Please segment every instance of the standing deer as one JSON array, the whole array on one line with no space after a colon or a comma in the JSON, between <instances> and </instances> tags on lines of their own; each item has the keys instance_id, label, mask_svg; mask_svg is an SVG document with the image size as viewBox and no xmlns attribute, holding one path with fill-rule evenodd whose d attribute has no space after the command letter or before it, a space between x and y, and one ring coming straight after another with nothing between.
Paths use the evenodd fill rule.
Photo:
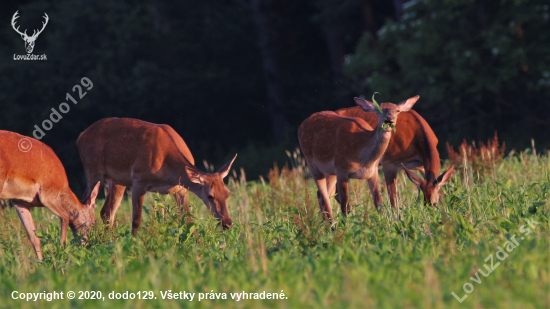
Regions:
<instances>
[{"instance_id":1,"label":"standing deer","mask_svg":"<svg viewBox=\"0 0 550 309\"><path fill-rule=\"evenodd\" d=\"M64 167L51 148L34 138L26 137L16 133L7 131L0 131L0 199L11 199L26 230L29 238L39 259L43 260L43 256L40 239L35 235L35 227L30 208L37 207L45 207L61 219L61 243L65 246L67 235L67 228L70 227L75 237L80 231L85 238L90 225L95 224L95 201L101 184L97 183L90 191L89 196L84 203L80 202L69 187Z\"/></svg>"},{"instance_id":2,"label":"standing deer","mask_svg":"<svg viewBox=\"0 0 550 309\"><path fill-rule=\"evenodd\" d=\"M47 24L49 20L48 14L44 13L43 19L44 17L45 21L46 22L42 22L42 29L37 31L38 30L33 30L33 35L29 36L26 33L27 29L23 32L19 31L19 25L16 29L16 19L19 18L18 14L18 10L14 15L13 15L11 23L14 30L19 34L20 34L25 43L25 47L28 54L32 53L33 50L35 45L35 42L39 34L43 31Z\"/></svg>"},{"instance_id":3,"label":"standing deer","mask_svg":"<svg viewBox=\"0 0 550 309\"><path fill-rule=\"evenodd\" d=\"M195 161L185 142L170 126L150 123L136 119L122 118L105 118L94 123L79 136L77 144L84 167L88 186L85 197L92 191L92 184L98 181L108 184L108 193L101 214L103 221L113 227L116 212L121 202L126 187L132 187L132 235L136 235L142 220L142 209L145 192L157 192L163 194L175 194L177 206L183 206L185 212L190 213L187 192L189 190L199 196L225 230L233 225L227 206L227 202L230 192L225 186L223 180L228 174L236 156L216 173L210 174L202 172L194 166Z\"/></svg>"},{"instance_id":4,"label":"standing deer","mask_svg":"<svg viewBox=\"0 0 550 309\"><path fill-rule=\"evenodd\" d=\"M399 114L410 110L420 97L416 96L398 104L384 103L380 105L382 113L380 113L373 103L356 97L355 101L363 111L376 113L378 120L376 127L374 128L361 118L350 118L339 115L333 112L321 112L313 114L301 124L298 130L299 142L310 171L318 188L317 194L320 208L325 220L333 220L333 215L329 197L334 195L336 185L338 192L337 199L340 204L343 215L347 216L349 211L348 202L348 187L349 179L367 179L372 196L376 207L382 204L377 185L378 179L378 168L379 162L386 150L392 135L392 128L388 124L396 125Z\"/></svg>"},{"instance_id":5,"label":"standing deer","mask_svg":"<svg viewBox=\"0 0 550 309\"><path fill-rule=\"evenodd\" d=\"M424 195L424 202L435 206L439 200L440 187L448 182L455 166L453 166L438 177L440 170L440 158L436 147L438 140L428 123L414 109L400 114L399 121L396 125L396 132L392 135L387 149L380 162L383 167L384 176L392 207L395 207L397 197L396 186L396 178L400 169L404 169L409 178ZM358 106L341 109L335 112L341 116L362 118L373 127L377 124L378 118L375 113L366 113ZM416 169L421 170L424 180L410 170ZM376 181L374 193L379 194L378 185ZM374 200L382 200L379 196Z\"/></svg>"}]
</instances>

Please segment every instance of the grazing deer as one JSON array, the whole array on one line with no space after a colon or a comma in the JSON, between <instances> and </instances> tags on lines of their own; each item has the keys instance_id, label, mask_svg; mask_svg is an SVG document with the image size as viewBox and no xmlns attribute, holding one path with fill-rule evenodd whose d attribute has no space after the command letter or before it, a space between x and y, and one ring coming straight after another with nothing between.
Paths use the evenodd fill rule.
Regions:
<instances>
[{"instance_id":1,"label":"grazing deer","mask_svg":"<svg viewBox=\"0 0 550 309\"><path fill-rule=\"evenodd\" d=\"M49 20L49 18L47 14L45 12L43 17L45 20L42 24L42 29L38 30L33 30L33 35L29 36L27 35L26 30L23 32L19 31L19 25L16 29L16 19L19 18L18 14L18 10L13 16L11 21L12 27L17 33L21 35L21 38L24 40L27 53L31 54L33 50L35 45L35 42L39 34L43 31L47 24Z\"/></svg>"},{"instance_id":2,"label":"grazing deer","mask_svg":"<svg viewBox=\"0 0 550 309\"><path fill-rule=\"evenodd\" d=\"M223 180L228 174L236 156L216 173L209 174L201 171L194 166L195 161L185 142L170 126L150 123L136 119L122 118L105 118L94 123L79 136L77 144L84 167L88 186L85 197L91 192L92 184L98 181L108 184L108 193L101 214L103 221L113 227L116 212L121 202L126 187L132 187L132 235L136 235L142 220L142 209L145 192L157 192L161 194L175 194L177 206L183 206L185 212L190 212L187 194L188 190L198 195L225 230L233 225L227 206L227 202L230 192L225 186Z\"/></svg>"},{"instance_id":3,"label":"grazing deer","mask_svg":"<svg viewBox=\"0 0 550 309\"><path fill-rule=\"evenodd\" d=\"M81 231L84 238L88 231L88 227L96 222L95 217L95 201L101 184L97 183L92 189L85 203L81 203L69 187L64 167L51 148L34 138L26 137L16 133L7 131L0 131L0 199L10 199L13 203L37 255L41 261L44 257L42 253L40 240L35 234L35 227L30 208L37 207L45 207L61 219L61 243L65 246L67 235L67 230L69 226L75 236Z\"/></svg>"},{"instance_id":4,"label":"grazing deer","mask_svg":"<svg viewBox=\"0 0 550 309\"><path fill-rule=\"evenodd\" d=\"M438 177L440 170L440 158L436 147L438 142L437 138L428 124L416 111L410 110L411 111L401 113L399 117L399 121L396 125L396 132L392 135L387 149L380 161L382 165L387 188L392 207L395 207L397 197L396 186L396 181L397 175L400 169L404 169L408 177L418 188L419 193L423 192L425 203L431 204L435 206L439 200L440 187L448 182L455 166L453 166ZM367 113L357 106L338 110L335 112L341 116L350 117L356 117L364 120L372 126L377 124L378 118L375 113ZM425 179L422 179L410 169L420 170ZM378 183L375 183L375 193L379 195ZM382 200L379 196L374 200Z\"/></svg>"},{"instance_id":5,"label":"grazing deer","mask_svg":"<svg viewBox=\"0 0 550 309\"><path fill-rule=\"evenodd\" d=\"M398 104L384 103L380 105L382 113L380 113L373 103L363 99L355 98L355 102L366 112L375 112L378 119L375 129L361 118L344 117L333 112L321 112L313 114L301 124L298 130L299 143L306 159L310 171L318 188L317 194L321 211L325 219L332 221L333 217L330 198L334 194L336 185L338 192L337 199L340 204L343 215L347 216L349 211L348 202L348 185L349 179L367 179L376 207L382 204L377 185L378 179L378 168L379 162L386 150L392 135L390 124L395 126L399 114L410 110L419 98L418 95Z\"/></svg>"}]
</instances>

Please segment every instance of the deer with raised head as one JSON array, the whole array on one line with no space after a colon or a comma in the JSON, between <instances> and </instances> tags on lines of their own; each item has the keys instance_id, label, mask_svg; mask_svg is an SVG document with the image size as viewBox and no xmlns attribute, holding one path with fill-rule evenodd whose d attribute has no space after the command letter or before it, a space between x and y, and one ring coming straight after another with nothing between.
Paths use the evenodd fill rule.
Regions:
<instances>
[{"instance_id":1,"label":"deer with raised head","mask_svg":"<svg viewBox=\"0 0 550 309\"><path fill-rule=\"evenodd\" d=\"M43 256L40 239L35 235L36 228L30 210L34 207L45 207L61 219L61 243L65 246L68 227L70 227L75 237L80 231L85 238L88 231L88 227L96 222L94 210L96 206L95 201L101 184L95 184L90 191L89 197L82 203L70 189L64 167L52 149L36 139L7 131L0 131L0 199L10 199L14 206L26 230L31 243L39 259L43 260Z\"/></svg>"},{"instance_id":2,"label":"deer with raised head","mask_svg":"<svg viewBox=\"0 0 550 309\"><path fill-rule=\"evenodd\" d=\"M455 167L453 166L440 175L440 159L437 147L438 140L428 123L414 109L400 114L399 121L395 126L396 130L390 139L389 144L380 162L383 168L384 176L390 199L391 206L394 207L397 199L396 180L399 170L404 169L408 177L418 188L418 193L423 192L424 202L435 206L439 201L440 189L450 178ZM378 123L378 116L372 112L367 113L357 106L341 109L335 112L341 116L362 118L373 127ZM425 179L417 175L411 170L419 170ZM379 194L378 183L375 184L375 194ZM382 200L379 196L374 200Z\"/></svg>"},{"instance_id":3,"label":"deer with raised head","mask_svg":"<svg viewBox=\"0 0 550 309\"><path fill-rule=\"evenodd\" d=\"M27 53L31 54L33 50L35 45L35 42L39 34L43 31L47 24L49 20L49 18L47 14L45 12L43 17L45 20L42 24L42 29L38 30L33 30L33 35L29 36L26 33L27 29L23 32L19 31L19 25L16 29L16 19L19 18L18 13L18 11L16 11L12 18L11 25L12 23L12 28L19 34L20 34L25 43L25 46Z\"/></svg>"},{"instance_id":4,"label":"deer with raised head","mask_svg":"<svg viewBox=\"0 0 550 309\"><path fill-rule=\"evenodd\" d=\"M346 217L349 211L348 198L348 184L350 179L367 179L372 196L376 207L382 204L377 185L378 179L378 165L387 148L392 135L391 125L395 126L399 113L409 111L420 97L416 96L397 104L389 103L382 103L379 110L372 102L358 98L354 98L357 105L366 112L375 112L378 120L375 129L362 119L346 117L327 111L313 114L301 124L298 130L299 142L312 176L318 188L317 194L320 208L325 220L333 221L333 216L330 198L335 192L336 187L338 191L337 200L341 205L342 214Z\"/></svg>"},{"instance_id":5,"label":"deer with raised head","mask_svg":"<svg viewBox=\"0 0 550 309\"><path fill-rule=\"evenodd\" d=\"M126 187L132 187L132 235L136 235L142 220L142 210L145 192L157 192L161 194L175 194L177 206L183 206L184 211L190 213L187 190L197 194L225 230L233 225L226 203L230 193L222 181L228 174L236 156L216 173L205 173L196 168L194 159L184 140L168 125L155 124L135 119L123 118L105 118L91 125L78 137L77 144L84 167L88 186L85 194L86 198L92 190L92 185L98 181L108 185L108 193L101 214L102 220L112 228L116 212L121 202Z\"/></svg>"}]
</instances>

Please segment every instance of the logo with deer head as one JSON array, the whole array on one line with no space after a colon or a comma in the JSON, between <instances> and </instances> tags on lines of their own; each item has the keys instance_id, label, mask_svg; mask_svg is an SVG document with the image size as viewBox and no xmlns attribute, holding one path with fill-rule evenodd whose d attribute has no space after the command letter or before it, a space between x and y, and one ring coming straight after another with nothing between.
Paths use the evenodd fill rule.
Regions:
<instances>
[{"instance_id":1,"label":"logo with deer head","mask_svg":"<svg viewBox=\"0 0 550 309\"><path fill-rule=\"evenodd\" d=\"M20 17L19 15L18 17L18 11L16 11L12 18L12 19L11 23L14 30L19 34L20 34L25 43L25 48L28 54L32 54L35 44L35 42L39 34L43 31L47 24L49 19L48 14L44 13L45 22L42 22L42 29L38 30L33 30L33 35L29 37L26 33L26 28L24 32L19 31L19 25L16 29L16 19Z\"/></svg>"}]
</instances>

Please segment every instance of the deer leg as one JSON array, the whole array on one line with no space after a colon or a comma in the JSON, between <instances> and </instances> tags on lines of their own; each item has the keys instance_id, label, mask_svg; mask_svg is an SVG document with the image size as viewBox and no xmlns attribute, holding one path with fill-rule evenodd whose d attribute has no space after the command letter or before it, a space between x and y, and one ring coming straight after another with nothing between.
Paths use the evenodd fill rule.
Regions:
<instances>
[{"instance_id":1,"label":"deer leg","mask_svg":"<svg viewBox=\"0 0 550 309\"><path fill-rule=\"evenodd\" d=\"M193 218L190 216L189 199L189 191L187 190L181 190L175 194L176 200L176 204L181 207L179 210L184 212L185 220L186 223L190 223L194 222ZM197 243L201 241L200 240L197 232L196 229L193 233L197 239Z\"/></svg>"},{"instance_id":2,"label":"deer leg","mask_svg":"<svg viewBox=\"0 0 550 309\"><path fill-rule=\"evenodd\" d=\"M103 207L102 207L100 212L100 216L104 224L109 224L110 210L110 206L108 205L111 205L112 195L111 196L112 191L110 187L109 187L105 195L105 201ZM84 196L84 200L86 200L90 194L92 190L87 189L85 194Z\"/></svg>"},{"instance_id":3,"label":"deer leg","mask_svg":"<svg viewBox=\"0 0 550 309\"><path fill-rule=\"evenodd\" d=\"M61 216L60 219L61 228L60 235L61 233L60 238L62 246L64 247L66 244L67 235L69 222L68 217L67 219L63 219Z\"/></svg>"},{"instance_id":4,"label":"deer leg","mask_svg":"<svg viewBox=\"0 0 550 309\"><path fill-rule=\"evenodd\" d=\"M327 193L329 197L329 198L335 195L336 189L337 178L336 175L331 175L327 176L327 185L326 183L327 189ZM336 194L335 198L338 203L340 203L340 196Z\"/></svg>"},{"instance_id":5,"label":"deer leg","mask_svg":"<svg viewBox=\"0 0 550 309\"><path fill-rule=\"evenodd\" d=\"M180 191L179 191L175 194L176 204L178 206L180 206L180 212L189 213L190 213L189 202L188 194L188 190L184 189Z\"/></svg>"},{"instance_id":6,"label":"deer leg","mask_svg":"<svg viewBox=\"0 0 550 309\"><path fill-rule=\"evenodd\" d=\"M26 230L31 243L39 259L41 260L45 259L41 250L41 243L39 238L35 234L36 229L30 212L30 208L21 204L16 203L18 202L13 202L19 217L24 226Z\"/></svg>"},{"instance_id":7,"label":"deer leg","mask_svg":"<svg viewBox=\"0 0 550 309\"><path fill-rule=\"evenodd\" d=\"M191 216L190 215L189 201L188 194L188 190L181 190L175 194L176 202L177 206L181 206L180 211L183 211L186 218L186 223L194 222Z\"/></svg>"},{"instance_id":8,"label":"deer leg","mask_svg":"<svg viewBox=\"0 0 550 309\"><path fill-rule=\"evenodd\" d=\"M383 205L382 199L380 195L379 188L378 180L379 180L378 172L376 171L371 178L367 179L370 191L374 201L375 208L378 210L379 206Z\"/></svg>"},{"instance_id":9,"label":"deer leg","mask_svg":"<svg viewBox=\"0 0 550 309\"><path fill-rule=\"evenodd\" d=\"M332 221L333 218L332 209L330 202L330 201L327 190L326 177L324 176L321 178L315 178L315 182L318 188L317 194L319 202L320 210L322 214L324 219Z\"/></svg>"},{"instance_id":10,"label":"deer leg","mask_svg":"<svg viewBox=\"0 0 550 309\"><path fill-rule=\"evenodd\" d=\"M101 216L104 223L109 225L109 228L113 228L115 220L115 216L118 209L124 196L124 194L126 187L115 183L110 179L106 182L108 182L108 192L106 200L104 205L101 210Z\"/></svg>"},{"instance_id":11,"label":"deer leg","mask_svg":"<svg viewBox=\"0 0 550 309\"><path fill-rule=\"evenodd\" d=\"M343 214L346 218L350 210L348 203L348 189L349 179L345 178L338 177L337 185L339 200L341 207L342 214Z\"/></svg>"},{"instance_id":12,"label":"deer leg","mask_svg":"<svg viewBox=\"0 0 550 309\"><path fill-rule=\"evenodd\" d=\"M146 189L142 186L138 184L134 183L132 187L132 205L133 209L132 216L132 233L134 237L135 237L140 226L142 221L142 210Z\"/></svg>"},{"instance_id":13,"label":"deer leg","mask_svg":"<svg viewBox=\"0 0 550 309\"><path fill-rule=\"evenodd\" d=\"M395 202L396 204L397 198L396 185L397 171L394 167L390 167L384 166L383 168L386 185L388 190L388 194L390 198L390 202L392 207L395 207Z\"/></svg>"}]
</instances>

